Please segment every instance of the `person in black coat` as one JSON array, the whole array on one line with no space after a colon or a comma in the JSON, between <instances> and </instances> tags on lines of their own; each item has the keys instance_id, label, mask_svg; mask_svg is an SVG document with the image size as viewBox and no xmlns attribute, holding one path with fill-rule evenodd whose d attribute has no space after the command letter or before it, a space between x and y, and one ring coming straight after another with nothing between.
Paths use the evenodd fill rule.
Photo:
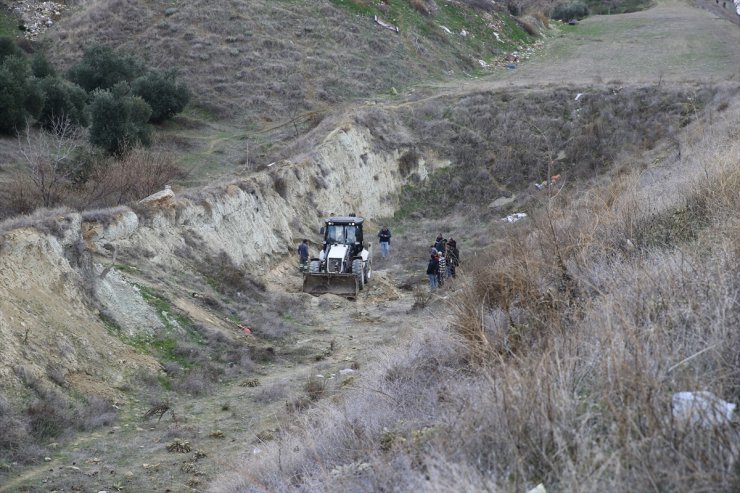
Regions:
<instances>
[{"instance_id":1,"label":"person in black coat","mask_svg":"<svg viewBox=\"0 0 740 493\"><path fill-rule=\"evenodd\" d=\"M439 261L437 255L432 254L427 267L427 272L428 277L430 290L434 290L438 287Z\"/></svg>"}]
</instances>

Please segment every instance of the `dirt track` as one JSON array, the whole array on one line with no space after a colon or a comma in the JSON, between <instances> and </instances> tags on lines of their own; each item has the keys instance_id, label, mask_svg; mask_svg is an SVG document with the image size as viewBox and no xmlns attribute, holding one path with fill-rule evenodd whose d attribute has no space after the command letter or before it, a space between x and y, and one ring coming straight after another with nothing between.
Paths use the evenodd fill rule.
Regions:
<instances>
[{"instance_id":1,"label":"dirt track","mask_svg":"<svg viewBox=\"0 0 740 493\"><path fill-rule=\"evenodd\" d=\"M131 403L122 410L120 423L113 429L88 435L56 454L51 462L21 472L0 487L0 492L16 491L25 485L28 491L46 491L78 484L91 485L111 491L122 485L126 491L164 489L188 491L188 480L196 490L203 490L208 481L238 458L255 453L277 425L291 396L302 393L308 378L320 373L325 376L347 369L352 361L358 364L357 374L386 347L396 345L411 331L422 330L426 324L437 323L445 308L410 313L414 295L396 287L410 277L422 277L423 257L412 252L384 264L376 263L377 275L358 303L331 297L312 299L300 293L300 278L290 259L275 270L277 279L271 289L284 289L295 303L305 306L310 323L294 322L295 330L277 361L258 365L255 373L260 385L256 387L234 385L217 390L217 395L173 402L180 421L166 417L160 422L142 422L147 403ZM542 52L514 70L498 73L484 78L418 88L414 98L458 95L465 92L513 87L540 87L552 84L598 84L618 81L623 84L644 84L724 81L739 82L740 60L740 31L735 25L708 12L670 0L647 12L586 19L569 33L550 40ZM176 437L187 439L206 454L190 471L183 471L192 454L169 454L164 447ZM421 246L425 236L418 232L408 237L409 245ZM276 394L269 402L261 402L270 391ZM341 387L340 376L327 385ZM224 431L225 438L211 435L219 430ZM190 312L195 320L203 317Z\"/></svg>"}]
</instances>

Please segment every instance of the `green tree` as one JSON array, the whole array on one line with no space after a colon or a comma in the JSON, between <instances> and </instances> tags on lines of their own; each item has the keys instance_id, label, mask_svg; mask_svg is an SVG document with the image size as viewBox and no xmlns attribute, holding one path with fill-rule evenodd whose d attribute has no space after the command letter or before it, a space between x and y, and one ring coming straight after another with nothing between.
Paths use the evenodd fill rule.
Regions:
<instances>
[{"instance_id":1,"label":"green tree","mask_svg":"<svg viewBox=\"0 0 740 493\"><path fill-rule=\"evenodd\" d=\"M185 85L177 82L175 71L151 71L135 80L131 86L132 92L146 101L152 109L150 122L159 123L172 117L183 110L190 98L190 92Z\"/></svg>"},{"instance_id":2,"label":"green tree","mask_svg":"<svg viewBox=\"0 0 740 493\"><path fill-rule=\"evenodd\" d=\"M0 132L8 134L14 134L39 116L43 107L43 95L33 74L26 58L11 56L4 59L0 67Z\"/></svg>"},{"instance_id":3,"label":"green tree","mask_svg":"<svg viewBox=\"0 0 740 493\"><path fill-rule=\"evenodd\" d=\"M22 50L18 47L13 39L8 37L0 37L0 63L6 58L13 56L19 57L23 56Z\"/></svg>"},{"instance_id":4,"label":"green tree","mask_svg":"<svg viewBox=\"0 0 740 493\"><path fill-rule=\"evenodd\" d=\"M91 123L89 135L90 143L103 149L107 152L114 155L122 155L133 146L140 145L148 146L151 142L151 127L148 123L151 115L151 109L143 99L131 94L129 86L124 82L120 82L110 90L103 90L99 89L94 92L90 109Z\"/></svg>"},{"instance_id":5,"label":"green tree","mask_svg":"<svg viewBox=\"0 0 740 493\"><path fill-rule=\"evenodd\" d=\"M105 45L96 45L85 49L81 62L70 68L67 73L67 78L89 92L99 89L110 89L120 82L131 82L145 73L144 65L139 59L131 55L120 53Z\"/></svg>"},{"instance_id":6,"label":"green tree","mask_svg":"<svg viewBox=\"0 0 740 493\"><path fill-rule=\"evenodd\" d=\"M49 61L44 54L40 52L36 52L31 59L31 66L34 76L40 79L56 75L56 71L53 65Z\"/></svg>"},{"instance_id":7,"label":"green tree","mask_svg":"<svg viewBox=\"0 0 740 493\"><path fill-rule=\"evenodd\" d=\"M551 18L566 21L573 19L582 19L588 16L589 14L588 8L585 3L578 1L570 3L561 3L554 8L551 14Z\"/></svg>"},{"instance_id":8,"label":"green tree","mask_svg":"<svg viewBox=\"0 0 740 493\"><path fill-rule=\"evenodd\" d=\"M67 119L71 125L85 127L89 124L86 109L87 95L83 89L74 83L55 77L47 77L38 82L44 97L44 103L39 118L40 125L49 131L58 119Z\"/></svg>"}]
</instances>

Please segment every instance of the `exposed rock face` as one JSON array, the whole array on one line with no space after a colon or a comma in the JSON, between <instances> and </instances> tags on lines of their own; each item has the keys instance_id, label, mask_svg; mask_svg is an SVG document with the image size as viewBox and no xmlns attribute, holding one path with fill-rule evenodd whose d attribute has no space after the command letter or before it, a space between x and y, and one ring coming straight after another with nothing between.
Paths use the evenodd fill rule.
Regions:
<instances>
[{"instance_id":1,"label":"exposed rock face","mask_svg":"<svg viewBox=\"0 0 740 493\"><path fill-rule=\"evenodd\" d=\"M405 182L398 169L399 151L372 153L372 136L364 129L346 126L329 134L321 146L309 155L300 156L294 160L276 162L263 171L239 181L179 196L172 200L168 194L165 201L154 200L147 203L146 217L137 216L132 212L121 213L109 226L95 225L86 232L86 239L93 250L99 253L104 244L115 243L121 248L153 248L157 251L151 262L172 264L178 262L177 249L185 245L185 237L195 234L203 242L204 253L225 251L236 264L250 263L263 273L270 267L270 260L292 249L301 232L295 230L295 225L301 225L304 231L315 231L325 215L353 213L372 218L392 215L397 205L397 192ZM423 180L429 171L429 164L420 159L417 169L411 172Z\"/></svg>"},{"instance_id":2,"label":"exposed rock face","mask_svg":"<svg viewBox=\"0 0 740 493\"><path fill-rule=\"evenodd\" d=\"M374 152L373 136L366 129L347 125L330 133L318 148L291 161L281 161L243 179L201 190L175 194L168 189L138 204L135 212L127 207L111 210L107 222L85 221L78 213L64 216L65 231L57 237L28 228L11 231L0 236L0 347L3 353L0 368L0 393L24 389L15 367L22 366L28 371L43 377L50 362L60 362L71 384L92 386L91 378L74 378L74 375L96 375L93 380L110 384L120 379L124 369L140 366L158 368L155 360L137 353L107 332L95 306L103 307L127 336L148 335L162 326L158 315L142 298L136 286L126 280L125 274L110 268L112 251L151 251L146 262L172 269L187 269L179 253L187 244L186 239L198 238L198 253L207 259L225 251L238 266L248 264L250 273L265 274L296 246L298 239L317 229L325 215L355 213L370 219L392 215L397 205L397 192L409 176L424 180L432 166L420 159L412 168L399 172L399 158L404 149ZM93 296L96 303L87 302Z\"/></svg>"}]
</instances>

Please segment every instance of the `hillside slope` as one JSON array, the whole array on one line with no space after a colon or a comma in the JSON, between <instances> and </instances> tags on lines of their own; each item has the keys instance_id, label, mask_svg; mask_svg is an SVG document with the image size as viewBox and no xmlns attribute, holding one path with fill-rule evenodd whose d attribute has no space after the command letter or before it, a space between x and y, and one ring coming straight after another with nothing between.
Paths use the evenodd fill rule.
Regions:
<instances>
[{"instance_id":1,"label":"hillside slope","mask_svg":"<svg viewBox=\"0 0 740 493\"><path fill-rule=\"evenodd\" d=\"M731 491L737 428L717 428L715 442L664 424L672 390L700 386L737 402L737 279L738 87L732 50L722 51L697 72L704 48L737 31L700 11L669 2L645 13L591 19L549 41L543 53L562 56L554 66L544 57L492 78L432 82L387 101L348 103L355 93L339 91L334 111L282 150L289 158L238 171L232 179L111 210L45 212L0 224L0 492L67 490L274 491L469 490L512 491L546 480L548 491L643 491L657 483L669 490ZM332 2L291 1L169 5L131 1L82 3L67 32L51 33L58 50L76 54L93 26L111 26L110 39L123 46L152 43L150 58L166 65L168 54L192 32L202 45L182 54L192 83L204 91L207 114L184 116L210 122L192 133L230 128L258 113L284 115L302 97L259 88L267 103L245 118L251 104L238 81L217 82L213 64L251 12L268 13L249 25L266 50L283 31L277 13L299 33L307 11L323 13L339 59L354 60L347 79L376 68L355 52L342 52L343 30L330 31L330 22L366 26L367 16L349 17ZM357 302L301 294L293 251L302 236L310 239L315 252L320 216L350 211L366 216L369 229L388 220L394 232L393 258L380 262L370 287ZM438 231L455 234L466 256L459 281L430 299L423 288L428 244ZM531 186L549 177L548 157L562 174L562 191L551 197ZM500 217L524 209L535 220L509 226ZM625 62L642 57L647 42L656 56L627 71ZM382 90L388 81L374 79L355 88ZM193 17L193 29L173 22L179 12ZM419 80L436 70L409 62ZM238 57L256 47L239 37ZM609 47L621 44L620 55L609 64ZM686 50L678 60L668 57L680 44ZM168 36L160 35L153 20L167 25ZM232 152L245 152L235 137ZM288 41L276 51L289 56Z\"/></svg>"}]
</instances>

